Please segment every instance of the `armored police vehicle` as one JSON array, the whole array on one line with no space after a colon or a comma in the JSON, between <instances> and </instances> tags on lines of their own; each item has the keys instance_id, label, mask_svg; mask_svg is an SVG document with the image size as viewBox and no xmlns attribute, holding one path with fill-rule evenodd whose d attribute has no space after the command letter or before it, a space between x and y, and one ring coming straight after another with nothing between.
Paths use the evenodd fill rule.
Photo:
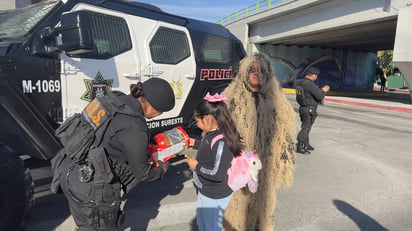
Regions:
<instances>
[{"instance_id":1,"label":"armored police vehicle","mask_svg":"<svg viewBox=\"0 0 412 231\"><path fill-rule=\"evenodd\" d=\"M223 26L169 14L152 5L118 0L55 0L42 2L18 9L0 12L0 230L18 230L24 218L28 216L33 195L33 184L28 164L34 160L50 160L62 146L53 134L59 124L74 113L81 111L93 98L113 90L118 90L128 93L130 84L156 77L166 79L174 89L176 104L174 110L163 114L156 120L148 121L148 125L154 134L180 125L190 129L194 107L208 91L221 91L236 74L240 60L245 54L242 44Z\"/></svg>"}]
</instances>

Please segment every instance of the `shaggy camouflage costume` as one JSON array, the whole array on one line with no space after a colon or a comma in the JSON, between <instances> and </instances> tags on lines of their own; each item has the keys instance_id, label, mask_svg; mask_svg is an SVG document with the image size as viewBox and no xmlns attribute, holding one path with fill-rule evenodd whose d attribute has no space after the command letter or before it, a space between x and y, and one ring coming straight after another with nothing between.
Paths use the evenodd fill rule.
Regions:
<instances>
[{"instance_id":1,"label":"shaggy camouflage costume","mask_svg":"<svg viewBox=\"0 0 412 231\"><path fill-rule=\"evenodd\" d=\"M292 184L295 161L295 112L280 88L271 66L269 57L261 52L243 59L240 64L240 69L237 78L225 89L224 93L228 98L227 104L239 131L242 136L247 150L256 150L262 162L263 167L259 173L259 183L258 190L254 195L245 189L235 192L226 210L224 218L224 230L251 231L255 230L274 231L274 215L276 200L276 189L280 186L288 187ZM264 71L263 77L260 81L261 89L258 94L259 102L257 108L249 84L249 71L253 63L260 60L260 66Z\"/></svg>"}]
</instances>

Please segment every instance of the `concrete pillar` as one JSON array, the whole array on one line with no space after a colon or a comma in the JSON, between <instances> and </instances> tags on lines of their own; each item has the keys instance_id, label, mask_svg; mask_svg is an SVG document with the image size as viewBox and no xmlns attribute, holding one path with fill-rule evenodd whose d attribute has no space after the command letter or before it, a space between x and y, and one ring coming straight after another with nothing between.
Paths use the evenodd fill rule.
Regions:
<instances>
[{"instance_id":1,"label":"concrete pillar","mask_svg":"<svg viewBox=\"0 0 412 231\"><path fill-rule=\"evenodd\" d=\"M400 9L399 11L397 25L395 41L393 53L393 61L398 68L399 68L405 79L411 94L411 99L412 97L412 48L410 45L410 38L412 37L412 33L411 29L412 25L412 7L408 6Z\"/></svg>"}]
</instances>

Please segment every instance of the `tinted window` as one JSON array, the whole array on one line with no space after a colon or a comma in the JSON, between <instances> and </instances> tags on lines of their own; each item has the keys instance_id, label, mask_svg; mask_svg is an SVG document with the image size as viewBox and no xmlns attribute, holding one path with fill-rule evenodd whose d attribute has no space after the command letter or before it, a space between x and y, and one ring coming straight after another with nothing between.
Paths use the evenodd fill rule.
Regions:
<instances>
[{"instance_id":1,"label":"tinted window","mask_svg":"<svg viewBox=\"0 0 412 231\"><path fill-rule=\"evenodd\" d=\"M154 36L149 45L152 58L152 61L156 63L169 64L176 64L190 56L190 52L188 40L184 32L164 27L160 27Z\"/></svg>"},{"instance_id":2,"label":"tinted window","mask_svg":"<svg viewBox=\"0 0 412 231\"><path fill-rule=\"evenodd\" d=\"M93 51L73 56L85 58L106 59L117 55L131 49L132 45L130 37L128 28L126 22L123 18L101 14L94 13L90 12L91 27L91 31L94 42L95 47Z\"/></svg>"},{"instance_id":3,"label":"tinted window","mask_svg":"<svg viewBox=\"0 0 412 231\"><path fill-rule=\"evenodd\" d=\"M239 53L234 51L234 47L231 40L226 39L224 38L213 36L209 36L205 39L202 51L203 60L207 62L218 62L225 63L230 62L234 55Z\"/></svg>"}]
</instances>

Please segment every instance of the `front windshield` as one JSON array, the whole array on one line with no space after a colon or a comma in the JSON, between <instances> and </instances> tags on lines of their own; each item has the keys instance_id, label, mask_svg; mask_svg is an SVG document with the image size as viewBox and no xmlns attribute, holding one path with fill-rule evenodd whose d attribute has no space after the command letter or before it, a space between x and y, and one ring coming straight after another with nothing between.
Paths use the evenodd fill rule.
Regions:
<instances>
[{"instance_id":1,"label":"front windshield","mask_svg":"<svg viewBox=\"0 0 412 231\"><path fill-rule=\"evenodd\" d=\"M57 0L53 0L51 1L44 1L37 4L29 5L25 7L12 10L0 11L0 39L11 38L21 37L31 30L58 2Z\"/></svg>"}]
</instances>

